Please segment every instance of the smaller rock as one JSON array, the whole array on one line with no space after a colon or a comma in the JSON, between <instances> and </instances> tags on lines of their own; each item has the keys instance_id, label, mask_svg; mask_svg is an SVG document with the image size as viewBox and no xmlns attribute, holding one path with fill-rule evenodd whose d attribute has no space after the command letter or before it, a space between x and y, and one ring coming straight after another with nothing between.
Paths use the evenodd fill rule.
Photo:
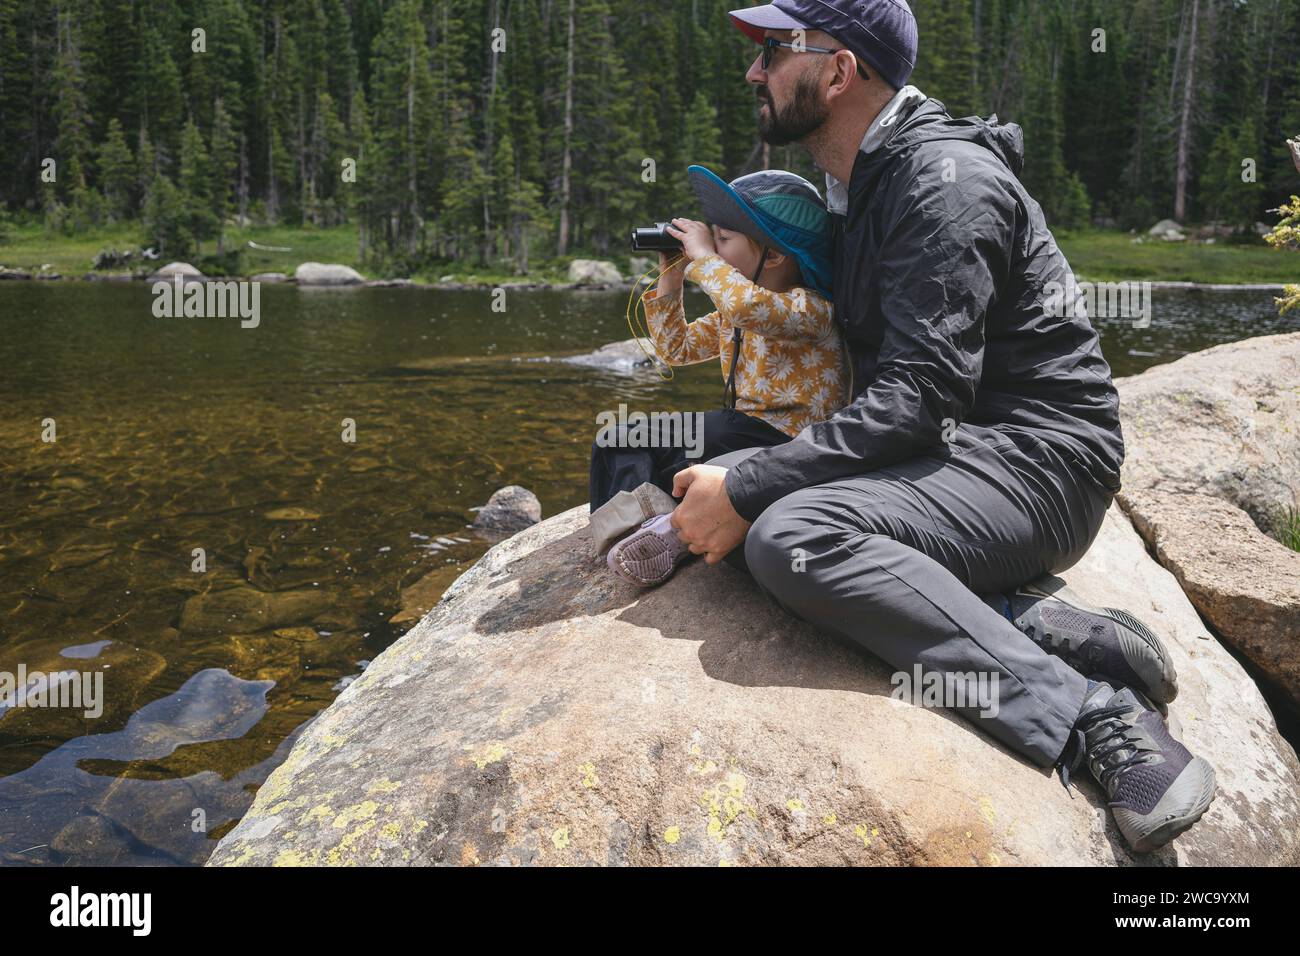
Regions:
<instances>
[{"instance_id":1,"label":"smaller rock","mask_svg":"<svg viewBox=\"0 0 1300 956\"><path fill-rule=\"evenodd\" d=\"M1185 229L1174 220L1166 219L1155 224L1148 232L1150 236L1168 241L1182 241L1186 239Z\"/></svg>"},{"instance_id":2,"label":"smaller rock","mask_svg":"<svg viewBox=\"0 0 1300 956\"><path fill-rule=\"evenodd\" d=\"M581 285L620 285L625 281L618 269L612 262L597 260L576 259L570 263L568 273L569 281Z\"/></svg>"},{"instance_id":3,"label":"smaller rock","mask_svg":"<svg viewBox=\"0 0 1300 956\"><path fill-rule=\"evenodd\" d=\"M180 617L180 629L187 633L236 633L283 627L311 619L326 610L330 603L327 595L316 588L269 592L246 586L237 586L195 595L186 600Z\"/></svg>"},{"instance_id":4,"label":"smaller rock","mask_svg":"<svg viewBox=\"0 0 1300 956\"><path fill-rule=\"evenodd\" d=\"M23 270L0 267L0 281L10 281L29 280L32 278L32 274Z\"/></svg>"},{"instance_id":5,"label":"smaller rock","mask_svg":"<svg viewBox=\"0 0 1300 956\"><path fill-rule=\"evenodd\" d=\"M271 284L289 282L289 278L285 273L279 272L268 272L255 274L251 277L251 281Z\"/></svg>"},{"instance_id":6,"label":"smaller rock","mask_svg":"<svg viewBox=\"0 0 1300 956\"><path fill-rule=\"evenodd\" d=\"M295 272L295 278L300 285L341 286L362 284L365 280L357 271L348 266L339 264L325 264L313 262L304 262L298 266Z\"/></svg>"},{"instance_id":7,"label":"smaller rock","mask_svg":"<svg viewBox=\"0 0 1300 956\"><path fill-rule=\"evenodd\" d=\"M1153 548L1162 564L1173 573L1192 603L1228 644L1258 667L1300 707L1300 555L1262 533L1246 512L1222 499L1201 494L1173 494L1136 489L1125 493L1125 504L1139 533Z\"/></svg>"},{"instance_id":8,"label":"smaller rock","mask_svg":"<svg viewBox=\"0 0 1300 956\"><path fill-rule=\"evenodd\" d=\"M661 369L667 369L665 365L656 358L653 344L647 339L630 339L619 342L610 343L593 352L559 359L565 363L625 374L651 371L657 366Z\"/></svg>"},{"instance_id":9,"label":"smaller rock","mask_svg":"<svg viewBox=\"0 0 1300 956\"><path fill-rule=\"evenodd\" d=\"M76 861L80 865L113 865L123 852L123 841L112 822L103 816L93 812L75 818L67 824L52 838L50 846L54 851Z\"/></svg>"},{"instance_id":10,"label":"smaller rock","mask_svg":"<svg viewBox=\"0 0 1300 956\"><path fill-rule=\"evenodd\" d=\"M270 510L262 514L265 519L273 521L306 521L317 520L321 517L319 513L298 507L284 507Z\"/></svg>"},{"instance_id":11,"label":"smaller rock","mask_svg":"<svg viewBox=\"0 0 1300 956\"><path fill-rule=\"evenodd\" d=\"M298 643L310 643L319 640L321 635L314 627L301 626L297 627L275 629L272 634L275 638L292 641Z\"/></svg>"},{"instance_id":12,"label":"smaller rock","mask_svg":"<svg viewBox=\"0 0 1300 956\"><path fill-rule=\"evenodd\" d=\"M497 490L479 511L473 523L476 529L494 534L510 535L538 523L541 519L541 504L531 491L516 485L509 485Z\"/></svg>"}]
</instances>

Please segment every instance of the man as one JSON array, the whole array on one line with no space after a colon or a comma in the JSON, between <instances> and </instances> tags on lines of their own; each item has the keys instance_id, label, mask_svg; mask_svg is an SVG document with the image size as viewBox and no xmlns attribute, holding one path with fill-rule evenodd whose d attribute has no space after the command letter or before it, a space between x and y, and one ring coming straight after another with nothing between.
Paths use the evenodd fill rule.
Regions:
<instances>
[{"instance_id":1,"label":"man","mask_svg":"<svg viewBox=\"0 0 1300 956\"><path fill-rule=\"evenodd\" d=\"M788 611L878 655L899 671L996 674L1000 698L995 716L981 716L975 706L958 711L1039 766L1057 766L1064 784L1084 760L1105 791L1124 838L1140 853L1165 844L1195 823L1213 800L1214 771L1170 735L1158 709L1178 692L1172 665L1158 638L1130 614L1084 605L1050 575L1077 563L1097 533L1118 485L1123 452L1116 390L1081 301L1054 304L1045 286L1068 284L1069 269L1037 205L1016 179L1022 162L1021 130L976 118L952 119L940 103L907 85L917 54L916 24L905 0L779 0L730 14L735 25L765 48L745 76L758 92L760 133L772 144L800 142L827 175L828 201L837 224L834 298L854 369L853 403L780 447L735 453L678 474L673 525L693 552L742 566Z\"/></svg>"}]
</instances>

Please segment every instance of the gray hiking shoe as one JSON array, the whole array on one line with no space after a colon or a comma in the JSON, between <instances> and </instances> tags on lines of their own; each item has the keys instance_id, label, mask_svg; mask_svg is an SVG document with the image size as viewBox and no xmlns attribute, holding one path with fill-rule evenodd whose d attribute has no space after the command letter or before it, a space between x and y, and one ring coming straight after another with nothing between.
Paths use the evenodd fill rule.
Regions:
<instances>
[{"instance_id":1,"label":"gray hiking shoe","mask_svg":"<svg viewBox=\"0 0 1300 956\"><path fill-rule=\"evenodd\" d=\"M1070 774L1086 759L1090 770L1105 791L1118 828L1135 852L1146 853L1166 844L1191 827L1207 811L1215 792L1214 771L1204 759L1193 756L1183 744L1172 737L1156 709L1129 687L1117 692L1102 682L1092 687L1057 768L1068 790Z\"/></svg>"},{"instance_id":2,"label":"gray hiking shoe","mask_svg":"<svg viewBox=\"0 0 1300 956\"><path fill-rule=\"evenodd\" d=\"M1171 659L1159 638L1143 623L1125 611L1113 608L1097 608L1082 601L1058 578L1048 576L1019 589L1009 597L1011 622L1046 651L1059 657L1080 673L1133 688L1157 704L1167 704L1177 697L1177 677Z\"/></svg>"}]
</instances>

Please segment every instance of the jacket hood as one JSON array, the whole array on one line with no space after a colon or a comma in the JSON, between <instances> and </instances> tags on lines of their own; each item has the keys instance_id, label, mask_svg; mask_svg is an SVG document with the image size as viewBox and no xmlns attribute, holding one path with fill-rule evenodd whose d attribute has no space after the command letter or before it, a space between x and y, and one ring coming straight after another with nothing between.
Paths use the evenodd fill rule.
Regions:
<instances>
[{"instance_id":1,"label":"jacket hood","mask_svg":"<svg viewBox=\"0 0 1300 956\"><path fill-rule=\"evenodd\" d=\"M861 159L867 159L869 168L884 163L924 142L954 140L976 143L992 152L1014 175L1019 176L1024 162L1024 144L1022 127L1015 123L1000 124L995 114L987 119L974 116L956 119L950 116L941 102L930 97L919 104L901 120L895 133L884 145Z\"/></svg>"}]
</instances>

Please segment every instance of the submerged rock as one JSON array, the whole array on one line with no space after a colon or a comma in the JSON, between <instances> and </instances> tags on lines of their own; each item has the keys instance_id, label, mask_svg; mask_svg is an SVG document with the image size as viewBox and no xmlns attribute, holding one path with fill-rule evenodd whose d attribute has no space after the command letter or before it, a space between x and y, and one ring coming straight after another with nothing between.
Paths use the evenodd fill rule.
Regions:
<instances>
[{"instance_id":1,"label":"submerged rock","mask_svg":"<svg viewBox=\"0 0 1300 956\"><path fill-rule=\"evenodd\" d=\"M317 512L294 506L270 509L263 514L264 518L271 521L312 521L317 520L322 516Z\"/></svg>"},{"instance_id":2,"label":"submerged rock","mask_svg":"<svg viewBox=\"0 0 1300 956\"><path fill-rule=\"evenodd\" d=\"M326 594L313 588L279 591L263 591L244 585L194 595L186 600L181 613L180 631L190 633L232 633L284 627L309 620L328 609L330 603Z\"/></svg>"},{"instance_id":3,"label":"submerged rock","mask_svg":"<svg viewBox=\"0 0 1300 956\"><path fill-rule=\"evenodd\" d=\"M1167 642L1179 671L1181 694L1173 706L1189 746L1214 764L1220 794L1203 820L1169 847L1135 859L1115 829L1100 790L1086 779L1073 798L1050 773L1030 765L954 714L893 700L890 667L789 617L730 566L688 565L665 586L647 592L619 585L589 553L584 505L500 543L458 581L420 624L382 654L307 728L240 823L222 840L208 864L1131 864L1294 864L1300 861L1300 767L1258 692L1233 658L1209 636L1172 576L1151 559L1123 513L1113 508L1093 549L1066 577L1085 599L1124 607L1153 624Z\"/></svg>"}]
</instances>

